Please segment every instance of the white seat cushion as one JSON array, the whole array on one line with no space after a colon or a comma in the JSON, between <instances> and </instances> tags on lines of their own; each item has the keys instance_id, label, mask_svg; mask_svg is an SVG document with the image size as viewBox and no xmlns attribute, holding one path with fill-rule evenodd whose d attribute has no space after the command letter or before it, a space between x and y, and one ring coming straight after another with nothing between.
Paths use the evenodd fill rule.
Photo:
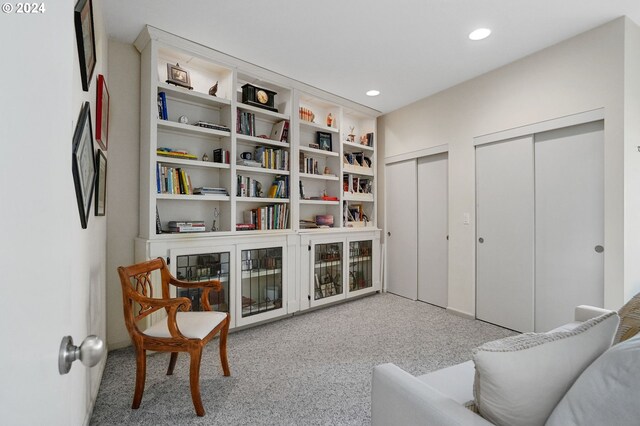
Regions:
<instances>
[{"instance_id":1,"label":"white seat cushion","mask_svg":"<svg viewBox=\"0 0 640 426\"><path fill-rule=\"evenodd\" d=\"M222 312L178 312L176 316L176 320L179 331L187 338L195 338L202 339L206 336L218 325L226 318L226 313ZM167 323L167 316L161 320L147 328L143 333L149 336L168 338L172 337L169 331Z\"/></svg>"},{"instance_id":2,"label":"white seat cushion","mask_svg":"<svg viewBox=\"0 0 640 426\"><path fill-rule=\"evenodd\" d=\"M570 331L560 331L552 333L527 333L488 343L474 350L474 359L476 370L476 378L474 384L475 401L481 415L494 424L504 426L531 426L544 424L555 407L585 368L610 347L618 324L618 316L614 311L587 321Z\"/></svg>"},{"instance_id":3,"label":"white seat cushion","mask_svg":"<svg viewBox=\"0 0 640 426\"><path fill-rule=\"evenodd\" d=\"M473 401L473 386L475 371L473 361L468 361L463 363L439 370L417 377L420 381L429 385L448 397L463 405Z\"/></svg>"}]
</instances>

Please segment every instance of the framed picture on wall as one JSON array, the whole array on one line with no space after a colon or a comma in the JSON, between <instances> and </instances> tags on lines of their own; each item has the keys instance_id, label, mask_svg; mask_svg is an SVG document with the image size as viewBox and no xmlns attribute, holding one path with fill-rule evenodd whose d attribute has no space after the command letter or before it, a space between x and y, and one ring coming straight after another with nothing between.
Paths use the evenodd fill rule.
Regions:
<instances>
[{"instance_id":1,"label":"framed picture on wall","mask_svg":"<svg viewBox=\"0 0 640 426\"><path fill-rule=\"evenodd\" d=\"M95 162L93 144L93 135L91 123L90 104L86 101L83 106L77 122L73 137L72 162L72 169L76 195L82 228L86 230L88 221L93 192L95 179Z\"/></svg>"},{"instance_id":2,"label":"framed picture on wall","mask_svg":"<svg viewBox=\"0 0 640 426\"><path fill-rule=\"evenodd\" d=\"M106 151L108 148L108 136L109 114L109 94L104 76L102 74L98 74L97 85L98 83L97 91L96 110L97 108L96 117L96 133L95 137L102 149Z\"/></svg>"},{"instance_id":3,"label":"framed picture on wall","mask_svg":"<svg viewBox=\"0 0 640 426\"><path fill-rule=\"evenodd\" d=\"M80 72L83 91L88 91L90 83L96 63L96 56L92 0L78 0L75 6L74 13L74 18L77 44L79 59Z\"/></svg>"},{"instance_id":4,"label":"framed picture on wall","mask_svg":"<svg viewBox=\"0 0 640 426\"><path fill-rule=\"evenodd\" d=\"M95 216L105 216L106 212L106 186L107 164L107 159L102 150L98 149L96 157L96 174L95 195L96 199L95 204Z\"/></svg>"}]
</instances>

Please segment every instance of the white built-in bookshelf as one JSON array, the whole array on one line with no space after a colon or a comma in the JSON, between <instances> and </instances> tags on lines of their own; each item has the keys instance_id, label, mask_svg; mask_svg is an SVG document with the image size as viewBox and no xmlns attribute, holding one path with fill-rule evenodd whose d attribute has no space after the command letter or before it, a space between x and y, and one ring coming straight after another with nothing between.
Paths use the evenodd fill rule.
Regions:
<instances>
[{"instance_id":1,"label":"white built-in bookshelf","mask_svg":"<svg viewBox=\"0 0 640 426\"><path fill-rule=\"evenodd\" d=\"M248 325L324 304L380 290L380 231L376 226L376 111L155 28L145 27L135 44L141 55L140 227L135 253L138 260L164 256L173 272L183 279L219 278L225 289L212 304L231 313L231 327ZM243 87L247 84L274 94L272 110L243 102ZM167 63L189 72L191 89L167 83ZM170 221L204 223L204 232L168 233ZM199 305L196 293L179 293ZM208 90L217 83L215 97ZM333 226L326 226L328 216L333 219Z\"/></svg>"}]
</instances>

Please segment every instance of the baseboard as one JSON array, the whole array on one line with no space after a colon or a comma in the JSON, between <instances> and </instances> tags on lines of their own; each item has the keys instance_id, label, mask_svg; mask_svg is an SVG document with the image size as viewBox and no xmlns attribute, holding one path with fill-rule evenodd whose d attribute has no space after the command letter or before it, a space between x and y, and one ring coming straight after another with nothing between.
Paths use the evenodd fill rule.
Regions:
<instances>
[{"instance_id":1,"label":"baseboard","mask_svg":"<svg viewBox=\"0 0 640 426\"><path fill-rule=\"evenodd\" d=\"M454 315L456 315L465 318L474 320L476 319L475 315L462 311L450 307L446 307L446 311Z\"/></svg>"},{"instance_id":2,"label":"baseboard","mask_svg":"<svg viewBox=\"0 0 640 426\"><path fill-rule=\"evenodd\" d=\"M113 342L109 342L108 345L108 349L109 351L123 348L131 346L132 343L131 340L123 340L125 341Z\"/></svg>"},{"instance_id":3,"label":"baseboard","mask_svg":"<svg viewBox=\"0 0 640 426\"><path fill-rule=\"evenodd\" d=\"M90 422L93 412L99 391L101 382L104 372L107 361L108 352L103 360L97 367L99 370L99 379L95 387L91 390L92 392L89 409L86 414L83 422L83 426L89 426Z\"/></svg>"}]
</instances>

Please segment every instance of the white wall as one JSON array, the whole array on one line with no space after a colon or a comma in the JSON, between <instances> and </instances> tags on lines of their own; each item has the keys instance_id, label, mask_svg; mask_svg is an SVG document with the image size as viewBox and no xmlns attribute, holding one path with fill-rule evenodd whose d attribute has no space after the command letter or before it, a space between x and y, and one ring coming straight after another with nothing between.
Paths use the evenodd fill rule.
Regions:
<instances>
[{"instance_id":1,"label":"white wall","mask_svg":"<svg viewBox=\"0 0 640 426\"><path fill-rule=\"evenodd\" d=\"M624 141L624 152L625 206L624 216L625 260L624 268L625 282L625 301L640 291L640 172L640 27L630 22L625 29L625 95L624 100L625 108L624 122L625 128Z\"/></svg>"},{"instance_id":2,"label":"white wall","mask_svg":"<svg viewBox=\"0 0 640 426\"><path fill-rule=\"evenodd\" d=\"M109 194L109 203L117 208L111 209L108 219L107 255L107 339L109 350L130 345L130 339L124 324L121 287L117 271L117 266L126 266L134 263L134 239L138 236L139 196L139 173L140 79L140 55L133 45L109 40L109 60L110 90L113 111L111 117L111 134L114 141L110 148L110 159L117 169L117 173L111 173L108 177L108 186L113 189Z\"/></svg>"},{"instance_id":3,"label":"white wall","mask_svg":"<svg viewBox=\"0 0 640 426\"><path fill-rule=\"evenodd\" d=\"M468 314L475 314L475 155L472 138L479 136L598 108L605 108L605 307L620 308L631 277L625 276L623 265L624 240L623 223L624 205L623 200L624 78L625 30L636 25L623 17L612 22L536 53L506 66L385 115L378 122L379 140L387 157L449 143L449 222L450 226L449 265L449 308ZM471 224L463 225L464 213L471 214ZM625 255L640 258L640 250ZM382 173L378 182L379 188L384 178Z\"/></svg>"},{"instance_id":4,"label":"white wall","mask_svg":"<svg viewBox=\"0 0 640 426\"><path fill-rule=\"evenodd\" d=\"M77 362L68 375L60 376L57 369L58 348L63 335L71 335L78 344L90 333L106 337L105 308L106 218L93 216L93 204L87 230L81 228L72 175L72 136L83 101L91 101L91 120L95 130L96 77L98 73L106 74L106 40L102 22L101 0L94 0L97 64L89 91L82 92L73 19L74 0L45 3L46 11L39 15L1 14L0 31L5 72L0 80L0 105L2 154L0 158L1 200L2 241L0 254L4 294L0 301L0 340L4 343L0 358L0 409L3 424L41 424L78 425L87 421L96 396L105 360L91 371Z\"/></svg>"}]
</instances>

